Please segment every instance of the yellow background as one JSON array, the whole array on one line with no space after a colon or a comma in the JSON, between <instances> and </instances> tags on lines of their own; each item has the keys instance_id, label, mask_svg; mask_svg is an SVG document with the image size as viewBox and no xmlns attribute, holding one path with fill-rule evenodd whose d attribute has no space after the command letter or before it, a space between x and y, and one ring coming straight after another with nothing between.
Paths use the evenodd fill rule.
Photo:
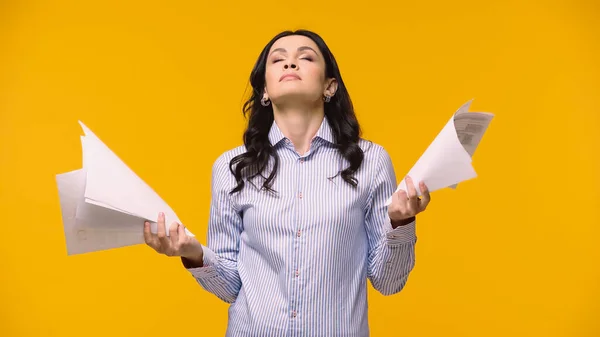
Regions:
<instances>
[{"instance_id":1,"label":"yellow background","mask_svg":"<svg viewBox=\"0 0 600 337\"><path fill-rule=\"evenodd\" d=\"M237 3L210 1L0 1L0 196L2 236L0 247L0 336L223 336L228 306L200 288L176 259L159 256L144 245L67 257L54 175L81 167L79 119L85 123L176 210L187 226L205 242L211 164L220 153L240 143L244 122L241 113L249 73L263 45L281 29L307 28L322 34L336 55L367 138L384 145L392 156L400 179L408 170L455 110L473 97L473 111L488 111L497 114L473 159L479 178L434 194L430 209L419 217L417 265L403 293L389 298L370 292L370 320L373 336L600 336L600 249L594 247L600 239L599 149L600 113L600 6L592 1L458 1L422 2L370 1L353 5L340 1L248 1Z\"/></svg>"}]
</instances>

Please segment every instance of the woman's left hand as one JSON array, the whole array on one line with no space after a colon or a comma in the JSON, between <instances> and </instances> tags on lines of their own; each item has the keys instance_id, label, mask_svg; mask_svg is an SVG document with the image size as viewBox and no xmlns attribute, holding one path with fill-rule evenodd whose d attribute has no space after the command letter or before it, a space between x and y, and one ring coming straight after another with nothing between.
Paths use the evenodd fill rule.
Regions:
<instances>
[{"instance_id":1,"label":"woman's left hand","mask_svg":"<svg viewBox=\"0 0 600 337\"><path fill-rule=\"evenodd\" d=\"M400 222L414 217L419 213L424 211L430 202L430 196L429 191L424 182L420 182L419 186L423 198L418 197L416 189L411 178L406 176L406 184L408 192L400 190L393 194L391 203L388 207L388 214L392 222Z\"/></svg>"}]
</instances>

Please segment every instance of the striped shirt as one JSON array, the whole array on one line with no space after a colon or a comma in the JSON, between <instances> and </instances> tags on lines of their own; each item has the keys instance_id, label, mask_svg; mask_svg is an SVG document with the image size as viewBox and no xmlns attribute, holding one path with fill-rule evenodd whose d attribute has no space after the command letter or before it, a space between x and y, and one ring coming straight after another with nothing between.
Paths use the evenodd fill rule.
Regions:
<instances>
[{"instance_id":1,"label":"striped shirt","mask_svg":"<svg viewBox=\"0 0 600 337\"><path fill-rule=\"evenodd\" d=\"M202 287L230 305L226 336L236 337L249 336L369 336L367 308L367 279L380 294L391 295L402 290L415 263L415 222L392 229L385 204L387 198L396 190L396 179L390 156L381 146L361 139L359 144L365 153L364 161L356 175L359 184L355 189L336 173L348 164L333 146L334 139L330 126L325 118L305 155L300 155L274 122L270 128L269 139L280 159L278 172L273 184L276 194L259 189L263 181L253 179L240 193L228 194L236 183L228 167L230 159L246 150L243 146L225 152L214 162L212 174L212 191L207 246L203 246L204 252L203 268L187 268Z\"/></svg>"}]
</instances>

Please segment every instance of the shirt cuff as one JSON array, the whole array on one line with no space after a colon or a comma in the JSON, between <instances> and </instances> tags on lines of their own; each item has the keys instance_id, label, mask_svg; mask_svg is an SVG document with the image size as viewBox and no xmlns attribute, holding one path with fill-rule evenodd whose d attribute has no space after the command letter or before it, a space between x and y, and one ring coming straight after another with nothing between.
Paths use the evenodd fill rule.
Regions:
<instances>
[{"instance_id":1,"label":"shirt cuff","mask_svg":"<svg viewBox=\"0 0 600 337\"><path fill-rule=\"evenodd\" d=\"M411 243L416 243L416 220L415 220L403 226L399 226L394 229L391 224L391 220L388 219L386 222L386 236L388 244L395 245Z\"/></svg>"},{"instance_id":2,"label":"shirt cuff","mask_svg":"<svg viewBox=\"0 0 600 337\"><path fill-rule=\"evenodd\" d=\"M213 277L217 275L216 267L218 259L215 253L209 248L202 245L203 253L203 267L198 267L186 268L194 277L200 279Z\"/></svg>"}]
</instances>

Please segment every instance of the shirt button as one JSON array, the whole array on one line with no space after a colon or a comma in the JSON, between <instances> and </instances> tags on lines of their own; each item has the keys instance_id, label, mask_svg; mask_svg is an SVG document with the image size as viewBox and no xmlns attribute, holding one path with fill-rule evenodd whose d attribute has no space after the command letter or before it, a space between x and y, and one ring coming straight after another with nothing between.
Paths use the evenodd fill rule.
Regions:
<instances>
[{"instance_id":1,"label":"shirt button","mask_svg":"<svg viewBox=\"0 0 600 337\"><path fill-rule=\"evenodd\" d=\"M297 232L297 237L300 237L301 236L301 232L299 229Z\"/></svg>"},{"instance_id":2,"label":"shirt button","mask_svg":"<svg viewBox=\"0 0 600 337\"><path fill-rule=\"evenodd\" d=\"M304 163L305 159L304 161L304 158L300 158L300 162L303 163Z\"/></svg>"},{"instance_id":3,"label":"shirt button","mask_svg":"<svg viewBox=\"0 0 600 337\"><path fill-rule=\"evenodd\" d=\"M302 197L302 192L299 192L299 198L302 199L303 195Z\"/></svg>"},{"instance_id":4,"label":"shirt button","mask_svg":"<svg viewBox=\"0 0 600 337\"><path fill-rule=\"evenodd\" d=\"M297 269L295 272L295 276L298 277L299 276L299 272Z\"/></svg>"},{"instance_id":5,"label":"shirt button","mask_svg":"<svg viewBox=\"0 0 600 337\"><path fill-rule=\"evenodd\" d=\"M294 319L297 315L296 311L292 311L292 317L294 317Z\"/></svg>"}]
</instances>

